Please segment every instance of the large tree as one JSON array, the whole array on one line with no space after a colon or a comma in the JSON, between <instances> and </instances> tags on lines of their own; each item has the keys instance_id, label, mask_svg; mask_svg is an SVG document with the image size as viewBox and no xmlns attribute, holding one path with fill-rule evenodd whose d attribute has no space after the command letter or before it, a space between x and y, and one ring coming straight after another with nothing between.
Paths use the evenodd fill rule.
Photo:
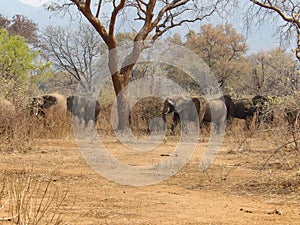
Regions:
<instances>
[{"instance_id":1,"label":"large tree","mask_svg":"<svg viewBox=\"0 0 300 225\"><path fill-rule=\"evenodd\" d=\"M256 21L262 21L266 22L266 17L270 16L277 21L276 18L281 18L282 23L278 26L278 30L277 34L279 34L282 42L286 42L295 41L296 43L292 45L295 46L294 51L296 56L300 61L300 4L299 0L249 0L252 4L249 9L248 13L250 20L253 20L253 17L256 18Z\"/></svg>"},{"instance_id":2,"label":"large tree","mask_svg":"<svg viewBox=\"0 0 300 225\"><path fill-rule=\"evenodd\" d=\"M100 35L110 52L108 61L108 65L111 75L115 92L117 99L119 120L118 123L118 128L124 130L128 124L128 108L126 92L123 91L128 84L130 76L142 50L149 46L143 42L147 39L155 41L167 31L182 24L201 20L211 15L221 9L229 0L212 0L208 1L176 0L171 1L167 0L158 1L154 0L113 0L109 1L97 0L70 0L68 1L60 1L64 3L49 6L49 9L61 10L66 9L71 13L72 11L67 9L73 6L88 20ZM133 40L133 46L130 53L125 58L120 69L118 68L119 58L117 49L118 45L116 38L116 31L117 23L122 23L124 19L122 16L126 10L128 10L126 19L132 21L132 25L137 32ZM135 16L130 16L133 11ZM134 24L135 20L138 24Z\"/></svg>"}]
</instances>

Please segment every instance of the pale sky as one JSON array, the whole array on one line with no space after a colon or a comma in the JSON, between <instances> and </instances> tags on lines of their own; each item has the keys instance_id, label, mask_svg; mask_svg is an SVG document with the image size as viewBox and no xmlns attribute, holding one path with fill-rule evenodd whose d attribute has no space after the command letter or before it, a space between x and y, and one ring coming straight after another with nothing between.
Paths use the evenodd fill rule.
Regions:
<instances>
[{"instance_id":1,"label":"pale sky","mask_svg":"<svg viewBox=\"0 0 300 225\"><path fill-rule=\"evenodd\" d=\"M50 0L17 0L19 1L26 4L36 7L38 7L42 5L48 1Z\"/></svg>"}]
</instances>

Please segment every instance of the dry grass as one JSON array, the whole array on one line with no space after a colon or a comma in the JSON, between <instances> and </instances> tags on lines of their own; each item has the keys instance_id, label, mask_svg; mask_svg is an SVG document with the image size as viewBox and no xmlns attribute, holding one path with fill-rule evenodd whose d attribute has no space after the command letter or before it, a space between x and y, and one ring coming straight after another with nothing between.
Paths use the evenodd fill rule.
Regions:
<instances>
[{"instance_id":1,"label":"dry grass","mask_svg":"<svg viewBox=\"0 0 300 225\"><path fill-rule=\"evenodd\" d=\"M210 185L223 182L224 180L241 167L255 171L255 175L247 179L240 178L238 183L232 189L243 191L258 193L265 193L268 191L271 193L293 193L297 192L300 185L300 152L299 145L300 129L299 125L292 129L287 124L283 117L279 113L276 117L273 125L263 124L258 130L253 123L253 127L248 131L244 130L244 120L234 120L233 124L227 127L224 144L227 150L226 153L229 157L239 158L240 163L230 167L222 166L218 168L209 169L203 179L210 182ZM64 119L50 121L46 121L41 118L31 117L24 111L18 113L13 120L7 122L5 127L1 131L0 137L1 141L0 147L1 151L8 152L15 151L25 153L29 151L34 151L39 147L35 140L44 139L68 139L73 138L72 123L70 115L66 115ZM132 110L133 129L133 133L141 138L148 135L148 120L161 116L162 101L149 98L135 105ZM111 105L101 109L97 126L98 132L102 135L115 136L110 123ZM179 140L179 128L176 129L174 137L168 129L166 140L176 142ZM209 129L204 129L201 133L200 142L205 142L209 136ZM167 117L168 126L172 120L172 115ZM145 105L152 104L152 108L148 109ZM214 174L221 174L219 177Z\"/></svg>"},{"instance_id":2,"label":"dry grass","mask_svg":"<svg viewBox=\"0 0 300 225\"><path fill-rule=\"evenodd\" d=\"M67 192L60 193L58 188L54 183L51 177L43 177L39 175L34 175L33 171L21 170L20 171L10 172L7 171L2 174L2 182L0 196L0 218L1 224L7 224L5 223L20 225L30 225L47 224L56 225L65 224L61 215L63 209L63 205L66 201L67 196Z\"/></svg>"}]
</instances>

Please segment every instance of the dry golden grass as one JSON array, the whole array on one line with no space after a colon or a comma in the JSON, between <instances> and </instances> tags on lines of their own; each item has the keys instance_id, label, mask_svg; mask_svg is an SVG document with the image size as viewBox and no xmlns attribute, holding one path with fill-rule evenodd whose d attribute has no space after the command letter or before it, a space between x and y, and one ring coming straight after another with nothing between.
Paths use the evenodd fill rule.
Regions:
<instances>
[{"instance_id":1,"label":"dry golden grass","mask_svg":"<svg viewBox=\"0 0 300 225\"><path fill-rule=\"evenodd\" d=\"M73 139L72 120L69 114L62 120L45 121L41 118L36 118L20 112L15 117L1 132L0 138L1 142L0 146L3 160L7 160L1 169L10 172L2 173L3 181L2 190L16 189L21 192L30 185L40 187L27 192L27 196L32 196L31 201L36 201L36 208L42 203L43 193L47 193L47 185L51 186L51 194L47 195L51 204L61 203L71 208L71 202L66 203L64 199L56 200L56 186L50 182L58 180L64 190L72 190L79 200L74 204L78 207L77 211L68 210L63 214L72 220L71 213L77 213L77 219L84 217L78 224L86 224L86 219L91 219L96 223L116 223L112 216L121 217L119 212L121 207L135 212L129 215L123 215L133 223L146 224L148 221L139 215L147 215L148 205L144 202L149 201L154 212L159 207L161 211L166 207L157 203L152 203L153 199L161 198L162 190L168 190L182 206L193 205L200 206L193 202L202 191L206 192L217 191L209 197L218 202L220 195L230 196L229 202L240 207L239 200L245 196L254 196L255 200L259 198L285 198L288 202L300 198L300 158L299 141L300 133L299 124L294 130L287 126L287 122L278 115L273 125L263 124L258 130L253 123L251 130L244 130L244 120L234 120L233 124L227 128L222 148L213 164L205 172L200 173L198 169L201 153L209 137L209 129L202 131L199 142L200 149L187 165L174 176L161 184L144 189L144 193L139 196L135 194L130 198L124 197L126 193L135 192L134 188L119 186L94 176L79 154ZM105 145L124 162L131 162L136 159L134 154L124 147L116 138L110 124L110 106L101 110L97 126L98 133L104 137ZM158 105L156 114L143 109L143 103L134 107L133 117L135 122L133 126L134 134L141 138L147 135L147 119L155 117L159 115ZM168 131L162 150L169 154L180 139L179 127L174 136ZM144 155L141 163L151 163L164 157L151 152ZM4 219L19 214L10 207L12 210L6 209L6 214L1 214ZM33 170L22 173L24 165L32 165ZM157 212L156 218L152 218L152 224L158 223L162 221ZM191 215L178 221L183 224L185 220L193 221ZM2 194L2 204L12 197ZM168 206L175 210L177 202L173 202ZM49 214L38 214L44 219L49 219ZM118 203L119 198L125 203L123 207ZM55 170L55 179L50 178L53 172ZM172 119L171 115L167 119L170 124ZM91 192L93 197L88 197L87 192ZM94 202L95 195L100 202ZM36 174L46 174L44 178ZM13 164L18 160L18 165ZM122 220L117 220L120 225ZM14 201L13 206L18 205ZM45 177L49 177L45 182ZM272 222L276 222L275 218Z\"/></svg>"}]
</instances>

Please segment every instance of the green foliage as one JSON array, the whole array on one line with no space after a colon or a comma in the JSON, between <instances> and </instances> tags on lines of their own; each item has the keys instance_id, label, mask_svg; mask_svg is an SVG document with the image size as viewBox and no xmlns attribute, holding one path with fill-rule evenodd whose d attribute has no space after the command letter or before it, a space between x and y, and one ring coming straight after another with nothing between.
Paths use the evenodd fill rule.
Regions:
<instances>
[{"instance_id":1,"label":"green foliage","mask_svg":"<svg viewBox=\"0 0 300 225\"><path fill-rule=\"evenodd\" d=\"M30 52L29 46L25 44L23 38L20 36L10 36L6 30L0 30L0 62L2 73L3 71L6 78L12 78L12 76L19 77L26 77L26 71L27 71L33 68L32 61L34 57L34 53Z\"/></svg>"},{"instance_id":2,"label":"green foliage","mask_svg":"<svg viewBox=\"0 0 300 225\"><path fill-rule=\"evenodd\" d=\"M9 35L8 31L0 28L0 78L1 86L0 95L3 98L7 98L16 101L18 97L22 97L26 91L30 89L38 82L45 79L50 76L49 70L50 64L49 62L44 62L39 51L35 51L31 50L28 44L24 40L24 38L18 35Z\"/></svg>"}]
</instances>

